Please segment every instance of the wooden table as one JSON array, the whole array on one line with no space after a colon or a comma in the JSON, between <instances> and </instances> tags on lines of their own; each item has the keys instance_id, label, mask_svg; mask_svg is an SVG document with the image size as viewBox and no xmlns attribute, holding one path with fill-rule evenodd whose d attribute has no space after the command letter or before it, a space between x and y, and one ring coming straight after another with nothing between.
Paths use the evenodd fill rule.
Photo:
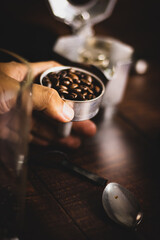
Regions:
<instances>
[{"instance_id":1,"label":"wooden table","mask_svg":"<svg viewBox=\"0 0 160 240\"><path fill-rule=\"evenodd\" d=\"M76 151L68 149L58 149L68 154L72 162L100 176L108 179L108 182L115 182L119 183L130 190L138 199L141 205L144 215L144 217L136 232L124 228L117 225L110 220L105 213L102 206L102 194L104 187L96 185L87 180L69 172L62 168L50 167L29 161L26 203L25 230L24 240L52 240L95 240L136 239L157 240L160 235L160 189L159 185L160 133L160 80L159 55L156 49L157 43L155 32L156 25L151 26L147 25L152 32L147 32L144 22L138 20L143 20L142 15L140 10L136 8L138 1L132 1L132 5L127 5L128 12L123 8L127 1L120 1L111 18L105 22L96 26L97 33L116 37L132 45L136 50L140 57L144 57L148 60L149 66L147 73L143 75L139 75L135 73L130 74L125 94L123 100L119 105L112 109L107 107L95 120L98 128L97 134L91 139L83 139L83 145ZM51 46L55 37L61 33L68 34L68 29L60 23L52 24L52 19L47 12L43 13L42 1L37 1L37 5L34 5L30 12L34 13L35 9L39 9L37 19L34 14L21 16L21 24L16 28L26 32L26 29L20 27L27 22L27 17L37 30L37 39L33 37L35 32L31 31L30 37L27 38L29 48L19 45L26 39L26 35L22 35L22 39L17 38L18 43L16 51L31 61L38 60L44 60L50 57L47 43ZM33 160L37 160L39 155L41 155L42 148L30 145L30 153ZM42 34L45 29L55 34ZM136 20L132 18L134 14L138 10ZM60 57L56 56L55 60L65 61ZM151 8L147 5L148 12L153 9L153 4ZM128 25L124 25L128 18L130 21ZM146 2L140 4L141 10ZM153 14L151 20L157 21ZM16 50L11 43L10 49ZM29 24L27 30L31 29ZM43 27L41 30L41 26L43 21ZM44 49L42 44L46 44ZM33 157L35 153L38 157ZM150 23L149 19L146 23ZM119 28L115 27L119 24Z\"/></svg>"},{"instance_id":2,"label":"wooden table","mask_svg":"<svg viewBox=\"0 0 160 240\"><path fill-rule=\"evenodd\" d=\"M125 95L121 104L114 109L114 113L111 117L111 108L106 108L97 121L98 130L96 136L90 139L83 139L83 145L77 150L60 149L68 154L72 162L88 170L108 179L108 182L116 182L121 184L130 190L139 199L144 215L143 221L139 226L137 231L146 239L157 239L160 233L160 222L159 218L160 212L159 164L160 116L159 95L160 85L159 76L160 70L155 63L150 63L149 71L144 75L130 75ZM96 185L62 168L49 167L31 163L29 166L29 173L27 193L26 220L26 234L24 239L51 239L60 240L89 239L93 240L114 239L121 237L121 239L138 239L135 233L117 225L108 218L103 209L101 197L104 187ZM31 146L31 153L38 153L41 149Z\"/></svg>"}]
</instances>

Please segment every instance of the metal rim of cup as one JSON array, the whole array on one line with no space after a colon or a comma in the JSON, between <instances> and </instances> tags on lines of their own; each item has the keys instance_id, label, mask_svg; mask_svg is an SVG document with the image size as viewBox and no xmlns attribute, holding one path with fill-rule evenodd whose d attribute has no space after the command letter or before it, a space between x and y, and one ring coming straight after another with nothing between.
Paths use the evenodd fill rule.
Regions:
<instances>
[{"instance_id":1,"label":"metal rim of cup","mask_svg":"<svg viewBox=\"0 0 160 240\"><path fill-rule=\"evenodd\" d=\"M79 100L72 100L66 99L64 98L65 101L68 101L80 103L91 102L95 101L101 97L102 97L105 91L105 87L103 83L100 79L99 77L92 73L84 69L72 66L61 66L59 67L53 67L48 69L41 74L40 79L40 83L43 87L44 86L42 82L43 78L49 73L53 72L54 73L58 73L60 71L68 69L72 69L83 72L84 73L92 76L93 77L101 84L102 90L100 95L93 99L83 101Z\"/></svg>"}]
</instances>

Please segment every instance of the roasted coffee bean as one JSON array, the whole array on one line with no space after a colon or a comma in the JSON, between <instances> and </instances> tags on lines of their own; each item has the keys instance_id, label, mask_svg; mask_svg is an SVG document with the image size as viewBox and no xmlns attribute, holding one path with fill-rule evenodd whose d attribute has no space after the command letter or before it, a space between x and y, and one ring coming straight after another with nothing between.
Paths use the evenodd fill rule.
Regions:
<instances>
[{"instance_id":1,"label":"roasted coffee bean","mask_svg":"<svg viewBox=\"0 0 160 240\"><path fill-rule=\"evenodd\" d=\"M85 100L86 97L87 96L81 93L78 94L78 99L83 100Z\"/></svg>"},{"instance_id":2,"label":"roasted coffee bean","mask_svg":"<svg viewBox=\"0 0 160 240\"><path fill-rule=\"evenodd\" d=\"M101 90L99 86L95 86L95 91L96 93L100 93L100 89Z\"/></svg>"},{"instance_id":3,"label":"roasted coffee bean","mask_svg":"<svg viewBox=\"0 0 160 240\"><path fill-rule=\"evenodd\" d=\"M66 77L61 79L62 82L66 81L70 81L68 82L73 83L73 79L71 77L67 76Z\"/></svg>"},{"instance_id":4,"label":"roasted coffee bean","mask_svg":"<svg viewBox=\"0 0 160 240\"><path fill-rule=\"evenodd\" d=\"M88 87L85 85L80 85L79 88L83 91L87 91Z\"/></svg>"},{"instance_id":5,"label":"roasted coffee bean","mask_svg":"<svg viewBox=\"0 0 160 240\"><path fill-rule=\"evenodd\" d=\"M91 94L88 95L88 100L91 100L93 97L93 95Z\"/></svg>"},{"instance_id":6,"label":"roasted coffee bean","mask_svg":"<svg viewBox=\"0 0 160 240\"><path fill-rule=\"evenodd\" d=\"M68 69L68 72L75 73L76 71L77 70L70 68L72 69Z\"/></svg>"},{"instance_id":7,"label":"roasted coffee bean","mask_svg":"<svg viewBox=\"0 0 160 240\"><path fill-rule=\"evenodd\" d=\"M68 89L68 87L64 85L59 85L59 89L69 90Z\"/></svg>"},{"instance_id":8,"label":"roasted coffee bean","mask_svg":"<svg viewBox=\"0 0 160 240\"><path fill-rule=\"evenodd\" d=\"M88 94L87 92L84 92L83 95L84 96L86 97Z\"/></svg>"},{"instance_id":9,"label":"roasted coffee bean","mask_svg":"<svg viewBox=\"0 0 160 240\"><path fill-rule=\"evenodd\" d=\"M70 77L74 80L79 80L79 78L76 74L72 73L70 73L69 76Z\"/></svg>"},{"instance_id":10,"label":"roasted coffee bean","mask_svg":"<svg viewBox=\"0 0 160 240\"><path fill-rule=\"evenodd\" d=\"M73 82L79 84L81 83L81 80L79 79L73 79Z\"/></svg>"},{"instance_id":11,"label":"roasted coffee bean","mask_svg":"<svg viewBox=\"0 0 160 240\"><path fill-rule=\"evenodd\" d=\"M51 88L52 87L52 83L48 77L44 77L42 81L43 85L48 87Z\"/></svg>"},{"instance_id":12,"label":"roasted coffee bean","mask_svg":"<svg viewBox=\"0 0 160 240\"><path fill-rule=\"evenodd\" d=\"M63 89L59 89L58 92L62 94L68 94L69 92L67 90Z\"/></svg>"},{"instance_id":13,"label":"roasted coffee bean","mask_svg":"<svg viewBox=\"0 0 160 240\"><path fill-rule=\"evenodd\" d=\"M52 80L56 78L57 80L58 76L56 74L51 72L51 73L48 74L49 79Z\"/></svg>"},{"instance_id":14,"label":"roasted coffee bean","mask_svg":"<svg viewBox=\"0 0 160 240\"><path fill-rule=\"evenodd\" d=\"M61 71L59 76L62 78L63 78L67 76L67 71L63 70L65 71Z\"/></svg>"},{"instance_id":15,"label":"roasted coffee bean","mask_svg":"<svg viewBox=\"0 0 160 240\"><path fill-rule=\"evenodd\" d=\"M77 98L77 94L74 92L70 94L70 98L72 99L76 99Z\"/></svg>"},{"instance_id":16,"label":"roasted coffee bean","mask_svg":"<svg viewBox=\"0 0 160 240\"><path fill-rule=\"evenodd\" d=\"M80 72L79 71L78 75L81 79L84 78L85 78L85 74L84 74Z\"/></svg>"},{"instance_id":17,"label":"roasted coffee bean","mask_svg":"<svg viewBox=\"0 0 160 240\"><path fill-rule=\"evenodd\" d=\"M83 75L83 73L79 71L75 71L73 72L77 74L75 75L81 76L82 73Z\"/></svg>"},{"instance_id":18,"label":"roasted coffee bean","mask_svg":"<svg viewBox=\"0 0 160 240\"><path fill-rule=\"evenodd\" d=\"M95 93L88 87L88 89L87 89L90 94L91 94Z\"/></svg>"},{"instance_id":19,"label":"roasted coffee bean","mask_svg":"<svg viewBox=\"0 0 160 240\"><path fill-rule=\"evenodd\" d=\"M70 89L74 89L78 87L78 84L73 83L70 85Z\"/></svg>"},{"instance_id":20,"label":"roasted coffee bean","mask_svg":"<svg viewBox=\"0 0 160 240\"><path fill-rule=\"evenodd\" d=\"M91 82L86 79L82 78L81 81L81 82L87 85L91 85Z\"/></svg>"},{"instance_id":21,"label":"roasted coffee bean","mask_svg":"<svg viewBox=\"0 0 160 240\"><path fill-rule=\"evenodd\" d=\"M80 88L77 88L73 89L74 92L79 93L82 91Z\"/></svg>"},{"instance_id":22,"label":"roasted coffee bean","mask_svg":"<svg viewBox=\"0 0 160 240\"><path fill-rule=\"evenodd\" d=\"M52 86L53 88L57 88L59 86L60 82L58 78L54 78L52 81Z\"/></svg>"},{"instance_id":23,"label":"roasted coffee bean","mask_svg":"<svg viewBox=\"0 0 160 240\"><path fill-rule=\"evenodd\" d=\"M71 68L72 69L69 69L63 70L57 73L50 73L45 77L43 79L43 85L51 87L57 90L62 99L66 99L83 101L92 99L100 95L102 89L99 82L93 77L92 76L82 72L76 70Z\"/></svg>"},{"instance_id":24,"label":"roasted coffee bean","mask_svg":"<svg viewBox=\"0 0 160 240\"><path fill-rule=\"evenodd\" d=\"M64 85L68 86L68 84L69 86L71 82L68 80L63 79L62 81Z\"/></svg>"},{"instance_id":25,"label":"roasted coffee bean","mask_svg":"<svg viewBox=\"0 0 160 240\"><path fill-rule=\"evenodd\" d=\"M89 74L86 78L86 80L91 83L92 83L92 78Z\"/></svg>"},{"instance_id":26,"label":"roasted coffee bean","mask_svg":"<svg viewBox=\"0 0 160 240\"><path fill-rule=\"evenodd\" d=\"M95 84L91 83L90 88L91 89L93 90L94 89L94 85Z\"/></svg>"}]
</instances>

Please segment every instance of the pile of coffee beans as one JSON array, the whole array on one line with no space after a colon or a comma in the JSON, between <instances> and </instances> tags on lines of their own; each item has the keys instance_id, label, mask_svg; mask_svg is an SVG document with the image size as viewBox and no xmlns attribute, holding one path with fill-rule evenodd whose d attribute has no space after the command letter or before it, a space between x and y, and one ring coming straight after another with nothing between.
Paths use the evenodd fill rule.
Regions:
<instances>
[{"instance_id":1,"label":"pile of coffee beans","mask_svg":"<svg viewBox=\"0 0 160 240\"><path fill-rule=\"evenodd\" d=\"M61 97L61 98L71 100L75 100L82 101L94 99L100 95L102 91L102 87L99 81L98 81L92 76L83 72L70 68L71 69L62 70L57 73L51 72L46 75L42 80L42 84L45 86L56 89Z\"/></svg>"}]
</instances>

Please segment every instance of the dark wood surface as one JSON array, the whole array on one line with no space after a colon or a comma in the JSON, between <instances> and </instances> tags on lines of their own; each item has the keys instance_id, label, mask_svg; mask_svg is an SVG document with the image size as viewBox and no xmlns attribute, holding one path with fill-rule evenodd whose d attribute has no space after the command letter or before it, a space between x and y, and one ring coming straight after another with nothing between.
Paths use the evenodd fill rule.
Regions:
<instances>
[{"instance_id":1,"label":"dark wood surface","mask_svg":"<svg viewBox=\"0 0 160 240\"><path fill-rule=\"evenodd\" d=\"M111 182L116 182L121 184L133 192L140 202L144 215L143 221L138 228L138 236L131 231L118 226L111 221L106 215L103 209L101 198L104 187L98 186L61 168L49 168L44 166L31 164L29 167L29 182L27 194L27 211L28 228L25 239L102 239L116 239L120 237L124 239L139 239L139 233L146 239L157 239L160 233L159 227L160 223L159 217L160 211L159 202L160 198L159 179L159 139L160 127L159 122L160 118L159 97L160 82L159 81L159 68L154 64L150 64L150 70L143 76L133 75L129 77L125 96L121 104L115 108L115 112L111 119L109 113L111 109L106 108L101 118L97 120L98 130L96 136L91 139L84 139L81 147L75 151L65 149L65 152L69 154L71 161L88 170L108 179ZM32 151L37 153L40 149L32 147Z\"/></svg>"},{"instance_id":2,"label":"dark wood surface","mask_svg":"<svg viewBox=\"0 0 160 240\"><path fill-rule=\"evenodd\" d=\"M44 166L46 164L34 164L34 162L29 161L26 203L25 230L24 240L40 239L55 240L93 240L138 239L155 240L159 239L160 233L160 189L159 185L160 133L160 88L159 47L157 27L158 19L157 1L153 1L151 6L144 1L139 5L139 1L133 1L129 4L127 0L121 0L118 3L113 14L110 19L98 24L95 28L97 34L115 37L133 46L136 52L136 56L147 59L149 66L147 73L143 75L139 75L134 72L130 73L126 90L122 101L119 105L112 109L107 107L103 112L101 111L95 120L98 128L96 135L92 138L83 139L83 144L78 150L60 149L69 155L71 161L88 170L108 179L108 182L115 182L119 183L130 190L138 199L141 205L144 215L143 220L136 231L129 230L119 226L111 221L104 212L102 205L102 194L104 187L96 185L72 173L61 168ZM53 19L50 15L48 9L42 1L33 1L32 8L26 8L26 14L21 14L14 16L14 21L18 22L16 18L19 15L19 24L14 30L18 32L20 28L24 34L21 39L17 38L20 44L16 45L14 40L10 43L1 39L3 45L18 52L31 61L43 60L53 58L53 54L51 48L57 36L70 34L70 29L66 26ZM47 151L39 147L30 145L29 149L33 160L37 160L41 155L41 151ZM54 55L56 60L63 62L65 61L58 56ZM21 1L17 1L20 5L19 10L22 4ZM110 114L112 110L114 113L111 118ZM28 30L30 37L26 34ZM9 16L11 17L11 10Z\"/></svg>"}]
</instances>

